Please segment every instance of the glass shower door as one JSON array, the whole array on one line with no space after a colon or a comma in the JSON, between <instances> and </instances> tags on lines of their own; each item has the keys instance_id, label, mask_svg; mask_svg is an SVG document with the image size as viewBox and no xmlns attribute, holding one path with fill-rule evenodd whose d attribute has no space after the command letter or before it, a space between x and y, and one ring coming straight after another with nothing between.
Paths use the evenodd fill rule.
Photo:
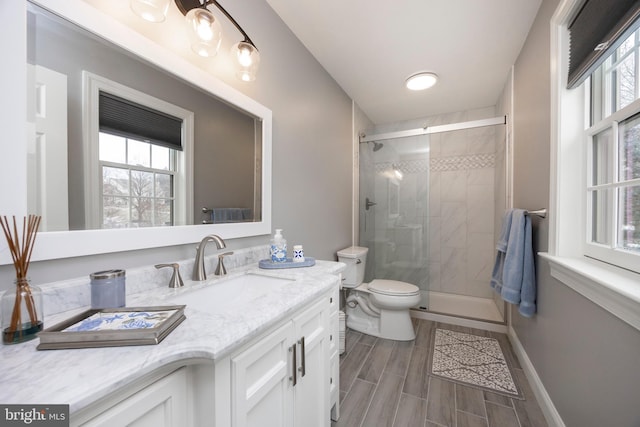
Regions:
<instances>
[{"instance_id":1,"label":"glass shower door","mask_svg":"<svg viewBox=\"0 0 640 427\"><path fill-rule=\"evenodd\" d=\"M359 220L360 224L359 245L369 248L365 277L366 282L376 279L398 280L416 285L420 288L422 296L418 308L428 309L429 273L428 253L429 179L429 135L416 136L386 140L382 142L370 142L360 143L360 205Z\"/></svg>"}]
</instances>

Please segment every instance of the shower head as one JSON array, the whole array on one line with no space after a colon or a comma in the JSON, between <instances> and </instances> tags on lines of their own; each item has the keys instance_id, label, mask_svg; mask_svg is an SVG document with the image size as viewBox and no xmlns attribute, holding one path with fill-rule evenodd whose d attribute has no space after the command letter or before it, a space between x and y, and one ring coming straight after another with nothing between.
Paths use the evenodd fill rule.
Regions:
<instances>
[{"instance_id":1,"label":"shower head","mask_svg":"<svg viewBox=\"0 0 640 427\"><path fill-rule=\"evenodd\" d=\"M383 143L373 141L373 152L375 152L383 148Z\"/></svg>"}]
</instances>

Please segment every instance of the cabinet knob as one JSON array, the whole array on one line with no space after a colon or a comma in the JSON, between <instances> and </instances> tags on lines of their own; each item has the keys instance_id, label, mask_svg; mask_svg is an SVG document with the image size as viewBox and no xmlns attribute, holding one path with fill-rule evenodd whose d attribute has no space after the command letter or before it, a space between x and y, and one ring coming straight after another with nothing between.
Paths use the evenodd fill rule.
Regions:
<instances>
[{"instance_id":1,"label":"cabinet knob","mask_svg":"<svg viewBox=\"0 0 640 427\"><path fill-rule=\"evenodd\" d=\"M330 297L330 303L333 303L333 299L334 298Z\"/></svg>"},{"instance_id":2,"label":"cabinet knob","mask_svg":"<svg viewBox=\"0 0 640 427\"><path fill-rule=\"evenodd\" d=\"M332 341L332 334L330 334L330 341Z\"/></svg>"}]
</instances>

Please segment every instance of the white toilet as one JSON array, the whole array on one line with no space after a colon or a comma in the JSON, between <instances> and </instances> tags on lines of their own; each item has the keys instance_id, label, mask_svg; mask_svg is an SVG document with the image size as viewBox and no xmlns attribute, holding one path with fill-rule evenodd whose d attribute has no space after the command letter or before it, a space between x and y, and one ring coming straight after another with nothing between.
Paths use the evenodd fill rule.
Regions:
<instances>
[{"instance_id":1,"label":"white toilet","mask_svg":"<svg viewBox=\"0 0 640 427\"><path fill-rule=\"evenodd\" d=\"M419 288L413 284L392 280L377 279L368 284L363 282L368 248L364 247L353 246L337 252L339 262L345 263L347 267L343 273L342 287L349 290L346 302L347 327L359 332L387 339L402 341L414 340L415 334L409 312L410 308L419 304L420 300Z\"/></svg>"}]
</instances>

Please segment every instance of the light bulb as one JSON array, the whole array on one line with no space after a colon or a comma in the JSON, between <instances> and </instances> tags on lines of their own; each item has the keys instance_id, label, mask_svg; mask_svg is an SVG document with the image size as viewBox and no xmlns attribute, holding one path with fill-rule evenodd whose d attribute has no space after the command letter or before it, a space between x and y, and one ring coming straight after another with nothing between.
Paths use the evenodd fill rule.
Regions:
<instances>
[{"instance_id":1,"label":"light bulb","mask_svg":"<svg viewBox=\"0 0 640 427\"><path fill-rule=\"evenodd\" d=\"M249 49L245 46L244 46L238 50L237 58L239 63L243 66L246 67L250 66L253 62L251 55L251 50Z\"/></svg>"},{"instance_id":2,"label":"light bulb","mask_svg":"<svg viewBox=\"0 0 640 427\"><path fill-rule=\"evenodd\" d=\"M186 14L186 18L190 25L192 31L190 33L192 49L199 55L205 57L211 57L216 55L222 40L222 29L220 24L211 12L204 8L193 8Z\"/></svg>"},{"instance_id":3,"label":"light bulb","mask_svg":"<svg viewBox=\"0 0 640 427\"><path fill-rule=\"evenodd\" d=\"M196 23L196 32L199 38L205 41L210 41L213 37L213 31L212 31L210 23L206 22L202 20L198 20Z\"/></svg>"},{"instance_id":4,"label":"light bulb","mask_svg":"<svg viewBox=\"0 0 640 427\"><path fill-rule=\"evenodd\" d=\"M248 82L255 80L257 71L260 61L260 56L256 47L250 43L245 41L242 41L233 46L230 53L235 60L236 75L240 80Z\"/></svg>"}]
</instances>

